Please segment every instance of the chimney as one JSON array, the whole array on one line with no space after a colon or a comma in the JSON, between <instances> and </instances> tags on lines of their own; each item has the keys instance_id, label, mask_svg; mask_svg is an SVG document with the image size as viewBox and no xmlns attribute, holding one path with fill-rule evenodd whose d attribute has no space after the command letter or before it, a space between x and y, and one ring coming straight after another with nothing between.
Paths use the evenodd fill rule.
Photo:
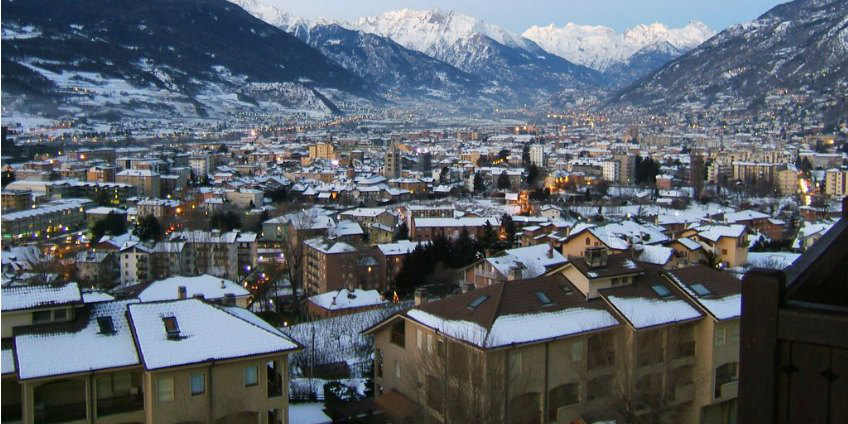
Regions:
<instances>
[{"instance_id":1,"label":"chimney","mask_svg":"<svg viewBox=\"0 0 848 424\"><path fill-rule=\"evenodd\" d=\"M549 259L553 258L553 246L549 245L548 248L547 252L547 256Z\"/></svg>"},{"instance_id":2,"label":"chimney","mask_svg":"<svg viewBox=\"0 0 848 424\"><path fill-rule=\"evenodd\" d=\"M180 299L186 299L187 295L187 290L185 286L179 286L178 289L177 298Z\"/></svg>"},{"instance_id":3,"label":"chimney","mask_svg":"<svg viewBox=\"0 0 848 424\"><path fill-rule=\"evenodd\" d=\"M235 295L232 293L227 293L226 295L225 293L223 304L227 306L235 306L236 302L235 301Z\"/></svg>"},{"instance_id":4,"label":"chimney","mask_svg":"<svg viewBox=\"0 0 848 424\"><path fill-rule=\"evenodd\" d=\"M606 247L591 247L586 249L585 254L585 258L587 265L591 268L601 268L606 266L607 264L608 251L607 251Z\"/></svg>"},{"instance_id":5,"label":"chimney","mask_svg":"<svg viewBox=\"0 0 848 424\"><path fill-rule=\"evenodd\" d=\"M226 287L225 282L226 281L222 279L221 282L220 287L221 289L225 289Z\"/></svg>"},{"instance_id":6,"label":"chimney","mask_svg":"<svg viewBox=\"0 0 848 424\"><path fill-rule=\"evenodd\" d=\"M418 306L427 303L427 293L425 288L420 287L415 289L414 294L414 302L415 306Z\"/></svg>"}]
</instances>

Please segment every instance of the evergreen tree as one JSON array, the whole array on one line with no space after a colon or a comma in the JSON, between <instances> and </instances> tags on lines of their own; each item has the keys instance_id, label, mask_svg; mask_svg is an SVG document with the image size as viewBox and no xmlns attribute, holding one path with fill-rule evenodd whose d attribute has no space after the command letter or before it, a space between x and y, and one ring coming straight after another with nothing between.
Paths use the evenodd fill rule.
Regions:
<instances>
[{"instance_id":1,"label":"evergreen tree","mask_svg":"<svg viewBox=\"0 0 848 424\"><path fill-rule=\"evenodd\" d=\"M148 215L140 220L134 229L133 234L140 238L143 241L159 241L162 239L164 231L158 220L152 215Z\"/></svg>"},{"instance_id":2,"label":"evergreen tree","mask_svg":"<svg viewBox=\"0 0 848 424\"><path fill-rule=\"evenodd\" d=\"M400 224L396 230L392 240L396 241L401 240L406 240L409 238L409 234L408 227L405 220Z\"/></svg>"},{"instance_id":3,"label":"evergreen tree","mask_svg":"<svg viewBox=\"0 0 848 424\"><path fill-rule=\"evenodd\" d=\"M485 185L482 176L480 172L476 172L474 176L473 187L474 185L474 192L477 193L481 193L485 191Z\"/></svg>"},{"instance_id":4,"label":"evergreen tree","mask_svg":"<svg viewBox=\"0 0 848 424\"><path fill-rule=\"evenodd\" d=\"M497 187L502 190L509 189L511 186L509 179L509 178L506 171L502 171L497 180Z\"/></svg>"}]
</instances>

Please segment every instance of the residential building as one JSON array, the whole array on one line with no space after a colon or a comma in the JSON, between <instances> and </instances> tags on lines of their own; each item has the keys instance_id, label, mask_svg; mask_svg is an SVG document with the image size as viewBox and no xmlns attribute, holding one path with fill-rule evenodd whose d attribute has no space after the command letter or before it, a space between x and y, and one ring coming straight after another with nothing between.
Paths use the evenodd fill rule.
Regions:
<instances>
[{"instance_id":1,"label":"residential building","mask_svg":"<svg viewBox=\"0 0 848 424\"><path fill-rule=\"evenodd\" d=\"M799 181L799 171L793 165L779 171L778 170L777 179L778 189L781 195L787 196L789 195L793 195L798 192L800 188Z\"/></svg>"},{"instance_id":2,"label":"residential building","mask_svg":"<svg viewBox=\"0 0 848 424\"><path fill-rule=\"evenodd\" d=\"M389 302L376 290L367 290L342 288L336 291L331 291L309 297L307 301L307 311L310 317L321 319L335 317L360 312L385 306Z\"/></svg>"},{"instance_id":3,"label":"residential building","mask_svg":"<svg viewBox=\"0 0 848 424\"><path fill-rule=\"evenodd\" d=\"M544 145L540 144L534 144L529 147L530 162L535 165L544 169L545 165L545 150Z\"/></svg>"},{"instance_id":4,"label":"residential building","mask_svg":"<svg viewBox=\"0 0 848 424\"><path fill-rule=\"evenodd\" d=\"M310 294L318 294L343 288L354 289L372 289L383 290L386 286L386 272L380 259L380 251L372 247L356 247L344 241L322 237L318 237L303 241L303 286L305 291Z\"/></svg>"},{"instance_id":5,"label":"residential building","mask_svg":"<svg viewBox=\"0 0 848 424\"><path fill-rule=\"evenodd\" d=\"M161 189L160 174L151 170L145 169L127 169L116 174L116 182L121 183L128 184L136 187L140 195L147 197L157 198L161 196Z\"/></svg>"},{"instance_id":6,"label":"residential building","mask_svg":"<svg viewBox=\"0 0 848 424\"><path fill-rule=\"evenodd\" d=\"M198 299L141 303L137 300L102 301L85 304L77 286L72 284L64 287L34 286L3 288L3 421L29 423L53 422L140 423L187 422L249 422L275 424L287 423L288 397L287 355L301 348L298 344L247 310L233 306L211 304Z\"/></svg>"},{"instance_id":7,"label":"residential building","mask_svg":"<svg viewBox=\"0 0 848 424\"><path fill-rule=\"evenodd\" d=\"M410 239L417 241L427 241L432 240L438 237L445 237L451 239L457 239L461 234L463 230L467 230L471 238L477 239L481 237L487 225L496 232L501 223L499 217L463 217L461 218L412 218L412 224L409 228Z\"/></svg>"},{"instance_id":8,"label":"residential building","mask_svg":"<svg viewBox=\"0 0 848 424\"><path fill-rule=\"evenodd\" d=\"M670 423L734 423L738 361L740 282L731 275L701 266L668 271L613 256L604 262L583 261L534 279L500 283L428 303L420 303L411 309L393 316L364 331L375 336L375 366L376 402L390 417L424 415L437 422L626 422L625 416Z\"/></svg>"},{"instance_id":9,"label":"residential building","mask_svg":"<svg viewBox=\"0 0 848 424\"><path fill-rule=\"evenodd\" d=\"M84 209L92 203L87 199L62 199L35 208L6 213L2 213L2 237L5 242L17 243L42 238L47 238L83 228L86 224Z\"/></svg>"},{"instance_id":10,"label":"residential building","mask_svg":"<svg viewBox=\"0 0 848 424\"><path fill-rule=\"evenodd\" d=\"M2 211L5 213L12 212L20 210L29 209L32 207L32 191L28 190L2 190Z\"/></svg>"},{"instance_id":11,"label":"residential building","mask_svg":"<svg viewBox=\"0 0 848 424\"><path fill-rule=\"evenodd\" d=\"M468 266L464 271L464 281L478 288L486 287L499 282L529 279L537 277L565 264L567 260L560 252L555 250L553 246L544 243L535 245L506 250L501 254L484 258Z\"/></svg>"},{"instance_id":12,"label":"residential building","mask_svg":"<svg viewBox=\"0 0 848 424\"><path fill-rule=\"evenodd\" d=\"M681 237L686 237L694 240L700 243L706 251L715 256L716 263L723 266L734 267L747 263L748 243L747 235L748 231L745 225L735 224L731 225L709 225L686 230L682 232Z\"/></svg>"},{"instance_id":13,"label":"residential building","mask_svg":"<svg viewBox=\"0 0 848 424\"><path fill-rule=\"evenodd\" d=\"M612 183L616 183L620 181L621 167L621 163L617 161L606 161L602 163L602 173L603 179L607 181Z\"/></svg>"},{"instance_id":14,"label":"residential building","mask_svg":"<svg viewBox=\"0 0 848 424\"><path fill-rule=\"evenodd\" d=\"M826 171L825 176L825 193L829 196L841 198L848 195L848 171L835 168L831 168Z\"/></svg>"},{"instance_id":15,"label":"residential building","mask_svg":"<svg viewBox=\"0 0 848 424\"><path fill-rule=\"evenodd\" d=\"M113 166L107 166L100 165L89 168L86 173L86 181L91 182L114 183L116 179L117 168Z\"/></svg>"},{"instance_id":16,"label":"residential building","mask_svg":"<svg viewBox=\"0 0 848 424\"><path fill-rule=\"evenodd\" d=\"M308 158L312 161L319 159L330 159L328 160L336 159L336 153L335 148L332 144L326 143L318 143L309 146L308 150L309 154Z\"/></svg>"}]
</instances>

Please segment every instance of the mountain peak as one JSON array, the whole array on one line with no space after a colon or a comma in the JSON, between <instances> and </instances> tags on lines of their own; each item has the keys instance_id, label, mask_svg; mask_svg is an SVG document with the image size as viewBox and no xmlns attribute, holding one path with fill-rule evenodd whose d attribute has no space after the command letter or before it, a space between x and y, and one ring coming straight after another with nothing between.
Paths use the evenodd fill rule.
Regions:
<instances>
[{"instance_id":1,"label":"mountain peak","mask_svg":"<svg viewBox=\"0 0 848 424\"><path fill-rule=\"evenodd\" d=\"M533 26L521 35L526 38L535 42L544 49L570 61L602 71L615 64L625 63L632 55L649 46L668 41L675 49L688 50L714 35L714 31L701 22L694 21L681 28L670 28L665 24L658 22L637 25L621 33L605 26L581 25L570 22L559 28L552 24L545 27Z\"/></svg>"}]
</instances>

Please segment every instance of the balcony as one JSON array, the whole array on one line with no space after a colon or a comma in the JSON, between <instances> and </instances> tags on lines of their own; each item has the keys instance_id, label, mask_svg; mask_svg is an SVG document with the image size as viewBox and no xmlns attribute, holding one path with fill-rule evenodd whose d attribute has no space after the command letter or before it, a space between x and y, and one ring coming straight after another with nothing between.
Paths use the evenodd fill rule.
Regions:
<instances>
[{"instance_id":1,"label":"balcony","mask_svg":"<svg viewBox=\"0 0 848 424\"><path fill-rule=\"evenodd\" d=\"M41 424L60 423L81 420L86 420L86 402L77 402L60 405L52 405L50 406L36 405L34 411L35 423Z\"/></svg>"},{"instance_id":2,"label":"balcony","mask_svg":"<svg viewBox=\"0 0 848 424\"><path fill-rule=\"evenodd\" d=\"M670 401L677 403L681 403L690 401L694 399L694 383L687 383L685 384L679 384L672 388L669 393L670 397Z\"/></svg>"},{"instance_id":3,"label":"balcony","mask_svg":"<svg viewBox=\"0 0 848 424\"><path fill-rule=\"evenodd\" d=\"M727 399L730 398L736 398L738 395L738 381L731 381L718 386L716 392L717 398Z\"/></svg>"},{"instance_id":4,"label":"balcony","mask_svg":"<svg viewBox=\"0 0 848 424\"><path fill-rule=\"evenodd\" d=\"M143 396L140 392L139 394L99 399L97 401L97 416L102 417L115 414L131 412L143 410L144 406Z\"/></svg>"}]
</instances>

